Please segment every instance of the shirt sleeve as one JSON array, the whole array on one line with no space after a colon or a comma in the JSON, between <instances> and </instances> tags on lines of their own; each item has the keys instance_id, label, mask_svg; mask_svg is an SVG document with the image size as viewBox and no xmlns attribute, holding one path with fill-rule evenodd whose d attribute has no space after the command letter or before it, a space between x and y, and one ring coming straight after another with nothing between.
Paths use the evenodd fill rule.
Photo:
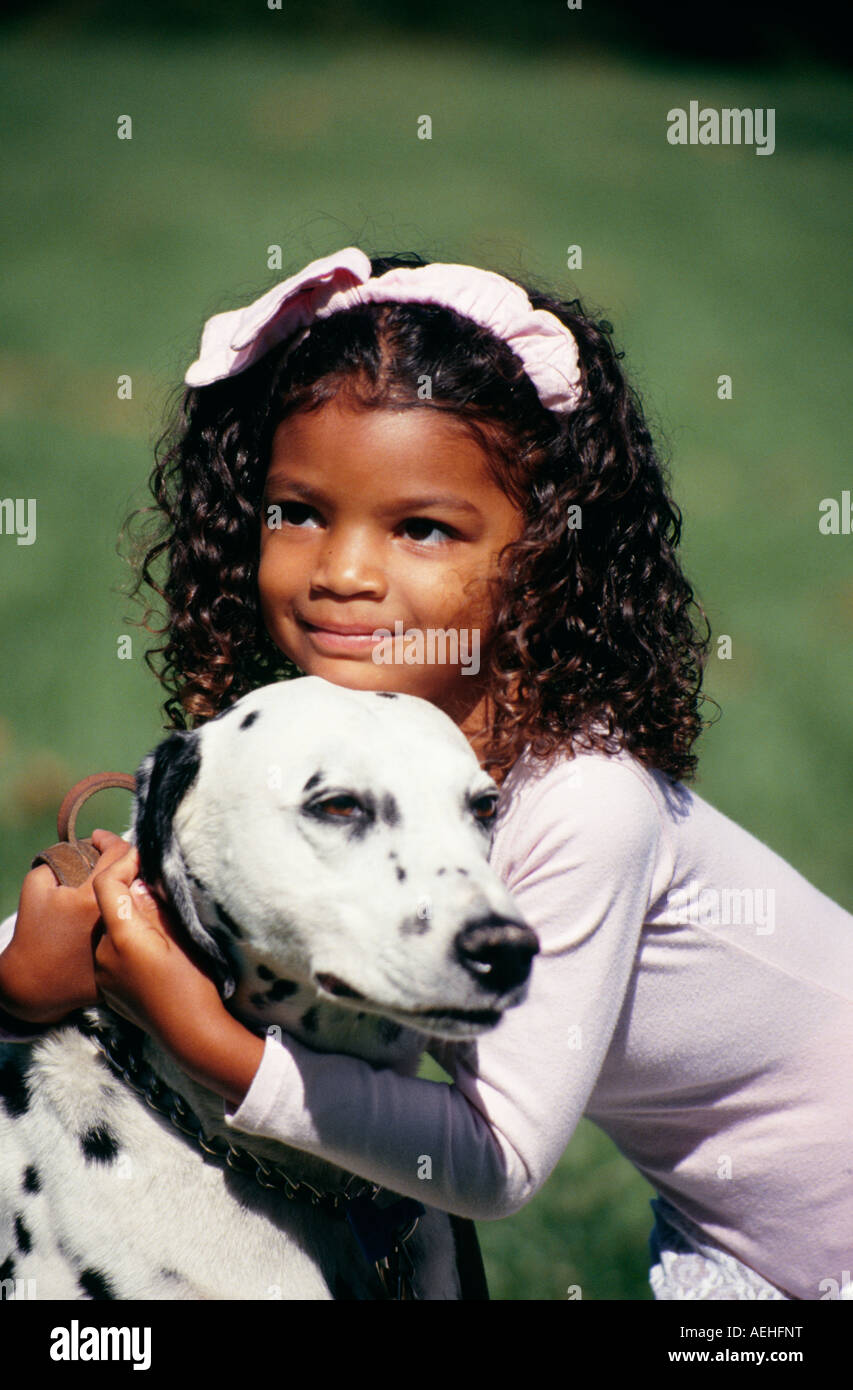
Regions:
<instances>
[{"instance_id":1,"label":"shirt sleeve","mask_svg":"<svg viewBox=\"0 0 853 1390\"><path fill-rule=\"evenodd\" d=\"M14 934L18 914L14 913L0 924L0 953L2 953L10 943Z\"/></svg>"},{"instance_id":2,"label":"shirt sleeve","mask_svg":"<svg viewBox=\"0 0 853 1390\"><path fill-rule=\"evenodd\" d=\"M508 1012L492 1033L461 1046L437 1048L436 1055L455 1078L453 1086L404 1075L350 1057L314 1052L287 1034L281 1043L268 1036L259 1069L240 1107L225 1110L226 1122L235 1129L284 1142L396 1191L452 1213L479 1220L496 1219L515 1213L540 1189L562 1155L593 1090L621 1010L648 908L661 831L657 806L642 780L618 761L598 755L559 764L538 783L510 823L500 851L491 859L540 942L526 1002Z\"/></svg>"}]
</instances>

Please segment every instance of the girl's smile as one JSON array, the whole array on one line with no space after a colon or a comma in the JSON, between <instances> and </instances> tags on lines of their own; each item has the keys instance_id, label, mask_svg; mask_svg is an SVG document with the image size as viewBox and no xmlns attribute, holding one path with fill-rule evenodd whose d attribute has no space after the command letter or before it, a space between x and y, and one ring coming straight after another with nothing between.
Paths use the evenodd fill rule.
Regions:
<instances>
[{"instance_id":1,"label":"girl's smile","mask_svg":"<svg viewBox=\"0 0 853 1390\"><path fill-rule=\"evenodd\" d=\"M351 688L400 691L432 700L470 734L482 720L483 677L465 673L457 662L381 663L372 656L385 631L475 633L484 653L492 630L500 549L523 532L522 513L490 476L487 455L457 418L435 407L362 410L338 398L314 412L300 412L284 420L275 432L263 501L258 583L264 621L274 642L302 671Z\"/></svg>"},{"instance_id":2,"label":"girl's smile","mask_svg":"<svg viewBox=\"0 0 853 1390\"><path fill-rule=\"evenodd\" d=\"M371 649L375 646L378 640L373 626L353 626L347 629L329 624L310 624L299 619L317 651L346 652L358 652Z\"/></svg>"}]
</instances>

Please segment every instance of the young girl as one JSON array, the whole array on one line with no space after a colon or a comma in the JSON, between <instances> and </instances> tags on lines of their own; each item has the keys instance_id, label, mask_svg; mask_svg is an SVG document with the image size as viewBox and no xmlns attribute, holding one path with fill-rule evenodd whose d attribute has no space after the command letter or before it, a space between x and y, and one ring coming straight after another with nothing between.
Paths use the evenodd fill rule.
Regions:
<instances>
[{"instance_id":1,"label":"young girl","mask_svg":"<svg viewBox=\"0 0 853 1390\"><path fill-rule=\"evenodd\" d=\"M584 1114L600 1126L657 1190L651 1285L658 1299L820 1299L843 1287L853 1245L849 1136L853 1117L853 919L763 845L690 792L704 651L692 619L693 595L675 556L681 528L637 400L624 379L606 327L580 308L478 269L397 256L370 260L351 247L310 265L247 308L208 321L181 412L151 479L164 530L148 552L142 574L165 552L169 624L162 671L173 728L206 720L267 680L312 674L349 688L404 691L433 701L458 724L502 789L491 859L541 943L527 1001L474 1044L430 1049L456 1081L450 1088L250 1032L226 1011L213 985L176 942L166 918L137 881L137 854L116 836L95 832L104 860L83 889L58 889L45 865L26 876L13 942L0 960L0 987L7 1010L31 1021L50 1021L102 995L160 1039L188 1072L223 1096L229 1126L291 1144L401 1193L474 1220L512 1215L543 1186ZM479 649L479 664L374 661L377 631L425 632L456 630ZM118 904L131 884L138 904L129 922ZM91 935L100 913L104 926L93 973Z\"/></svg>"}]
</instances>

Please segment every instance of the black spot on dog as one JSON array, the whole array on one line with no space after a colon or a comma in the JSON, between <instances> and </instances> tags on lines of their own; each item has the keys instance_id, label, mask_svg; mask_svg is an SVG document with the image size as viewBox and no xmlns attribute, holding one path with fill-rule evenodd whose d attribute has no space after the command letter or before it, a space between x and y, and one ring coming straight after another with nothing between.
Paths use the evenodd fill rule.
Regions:
<instances>
[{"instance_id":1,"label":"black spot on dog","mask_svg":"<svg viewBox=\"0 0 853 1390\"><path fill-rule=\"evenodd\" d=\"M303 792L308 792L320 783L323 779L323 774L318 771L313 774L306 782L303 788Z\"/></svg>"},{"instance_id":2,"label":"black spot on dog","mask_svg":"<svg viewBox=\"0 0 853 1390\"><path fill-rule=\"evenodd\" d=\"M14 1279L15 1275L15 1262L13 1257L10 1253L0 1266L0 1281L8 1279Z\"/></svg>"},{"instance_id":3,"label":"black spot on dog","mask_svg":"<svg viewBox=\"0 0 853 1390\"><path fill-rule=\"evenodd\" d=\"M26 1254L30 1252L32 1248L32 1239L30 1233L25 1224L23 1218L20 1214L16 1214L14 1222L16 1244L20 1254Z\"/></svg>"},{"instance_id":4,"label":"black spot on dog","mask_svg":"<svg viewBox=\"0 0 853 1390\"><path fill-rule=\"evenodd\" d=\"M276 979L274 983L267 993L267 997L274 1002L278 1002L287 997L298 992L299 986L296 982L284 979Z\"/></svg>"},{"instance_id":5,"label":"black spot on dog","mask_svg":"<svg viewBox=\"0 0 853 1390\"><path fill-rule=\"evenodd\" d=\"M250 995L250 1003L255 1007L261 1009L267 1007L270 1001L268 999L264 994L257 992Z\"/></svg>"},{"instance_id":6,"label":"black spot on dog","mask_svg":"<svg viewBox=\"0 0 853 1390\"><path fill-rule=\"evenodd\" d=\"M260 978L271 982L275 977L274 972L264 965L259 965L257 968L257 973Z\"/></svg>"},{"instance_id":7,"label":"black spot on dog","mask_svg":"<svg viewBox=\"0 0 853 1390\"><path fill-rule=\"evenodd\" d=\"M405 936L412 935L420 936L426 933L430 930L430 920L428 916L415 913L403 919L400 926L401 934Z\"/></svg>"},{"instance_id":8,"label":"black spot on dog","mask_svg":"<svg viewBox=\"0 0 853 1390\"><path fill-rule=\"evenodd\" d=\"M392 692L376 692L379 697L384 698L389 698L393 699L397 698L397 694Z\"/></svg>"},{"instance_id":9,"label":"black spot on dog","mask_svg":"<svg viewBox=\"0 0 853 1390\"><path fill-rule=\"evenodd\" d=\"M469 871L466 869L458 866L457 871L460 875L467 877L470 876Z\"/></svg>"},{"instance_id":10,"label":"black spot on dog","mask_svg":"<svg viewBox=\"0 0 853 1390\"><path fill-rule=\"evenodd\" d=\"M113 1162L119 1153L119 1146L116 1138L106 1126L102 1125L93 1127L80 1135L80 1144L84 1155L88 1161L108 1163Z\"/></svg>"},{"instance_id":11,"label":"black spot on dog","mask_svg":"<svg viewBox=\"0 0 853 1390\"><path fill-rule=\"evenodd\" d=\"M300 1021L303 1028L308 1032L315 1032L318 1027L318 1011L315 1005L307 1011L302 1017Z\"/></svg>"},{"instance_id":12,"label":"black spot on dog","mask_svg":"<svg viewBox=\"0 0 853 1390\"><path fill-rule=\"evenodd\" d=\"M36 1193L41 1190L41 1183L38 1171L35 1166L29 1165L24 1171L22 1181L22 1186L25 1192Z\"/></svg>"},{"instance_id":13,"label":"black spot on dog","mask_svg":"<svg viewBox=\"0 0 853 1390\"><path fill-rule=\"evenodd\" d=\"M0 1066L0 1095L5 1109L10 1118L17 1118L26 1113L29 1107L30 1097L27 1076L27 1065L31 1056L27 1050L19 1049L24 1052L22 1056L14 1054Z\"/></svg>"},{"instance_id":14,"label":"black spot on dog","mask_svg":"<svg viewBox=\"0 0 853 1390\"><path fill-rule=\"evenodd\" d=\"M391 827L399 825L401 818L398 805L394 797L390 793L386 793L382 798L380 809L380 816L384 823Z\"/></svg>"},{"instance_id":15,"label":"black spot on dog","mask_svg":"<svg viewBox=\"0 0 853 1390\"><path fill-rule=\"evenodd\" d=\"M401 866L397 865L396 868L396 876L399 881L403 881L407 878L406 871Z\"/></svg>"},{"instance_id":16,"label":"black spot on dog","mask_svg":"<svg viewBox=\"0 0 853 1390\"><path fill-rule=\"evenodd\" d=\"M116 1296L115 1292L106 1276L95 1269L87 1268L81 1272L78 1278L78 1283L82 1291L87 1294L94 1300L114 1300Z\"/></svg>"},{"instance_id":17,"label":"black spot on dog","mask_svg":"<svg viewBox=\"0 0 853 1390\"><path fill-rule=\"evenodd\" d=\"M381 1041L386 1044L392 1044L398 1039L403 1030L401 1025L394 1021L386 1018L379 1018L377 1026L378 1035Z\"/></svg>"},{"instance_id":18,"label":"black spot on dog","mask_svg":"<svg viewBox=\"0 0 853 1390\"><path fill-rule=\"evenodd\" d=\"M446 872L446 867L442 867L437 870L437 876L441 876L445 874Z\"/></svg>"},{"instance_id":19,"label":"black spot on dog","mask_svg":"<svg viewBox=\"0 0 853 1390\"><path fill-rule=\"evenodd\" d=\"M244 717L239 726L241 730L249 728L259 717L259 711L251 711Z\"/></svg>"},{"instance_id":20,"label":"black spot on dog","mask_svg":"<svg viewBox=\"0 0 853 1390\"><path fill-rule=\"evenodd\" d=\"M165 740L143 761L137 773L137 812L135 831L140 863L140 876L147 884L156 884L161 877L161 866L172 837L172 823L177 807L198 776L201 762L199 732L179 731Z\"/></svg>"},{"instance_id":21,"label":"black spot on dog","mask_svg":"<svg viewBox=\"0 0 853 1390\"><path fill-rule=\"evenodd\" d=\"M241 929L222 906L217 902L214 903L215 910L222 924L238 939L242 939L243 933Z\"/></svg>"}]
</instances>

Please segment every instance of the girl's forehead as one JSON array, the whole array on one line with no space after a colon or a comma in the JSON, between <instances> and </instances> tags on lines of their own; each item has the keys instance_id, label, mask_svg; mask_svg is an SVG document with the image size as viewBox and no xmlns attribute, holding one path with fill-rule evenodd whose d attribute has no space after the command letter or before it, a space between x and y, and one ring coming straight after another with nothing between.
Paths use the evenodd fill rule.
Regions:
<instances>
[{"instance_id":1,"label":"girl's forehead","mask_svg":"<svg viewBox=\"0 0 853 1390\"><path fill-rule=\"evenodd\" d=\"M460 419L447 411L430 407L354 409L333 401L315 411L302 411L284 419L274 431L268 479L304 471L339 472L342 468L375 472L378 460L392 470L395 477L421 476L487 484L492 479L489 456Z\"/></svg>"},{"instance_id":2,"label":"girl's forehead","mask_svg":"<svg viewBox=\"0 0 853 1390\"><path fill-rule=\"evenodd\" d=\"M453 411L426 403L420 405L360 407L348 397L342 395L312 410L303 409L286 416L275 429L273 440L306 441L325 436L339 434L349 437L355 432L375 439L405 437L415 442L420 438L434 440L443 437L449 444L467 442L475 448L479 447L463 419Z\"/></svg>"}]
</instances>

